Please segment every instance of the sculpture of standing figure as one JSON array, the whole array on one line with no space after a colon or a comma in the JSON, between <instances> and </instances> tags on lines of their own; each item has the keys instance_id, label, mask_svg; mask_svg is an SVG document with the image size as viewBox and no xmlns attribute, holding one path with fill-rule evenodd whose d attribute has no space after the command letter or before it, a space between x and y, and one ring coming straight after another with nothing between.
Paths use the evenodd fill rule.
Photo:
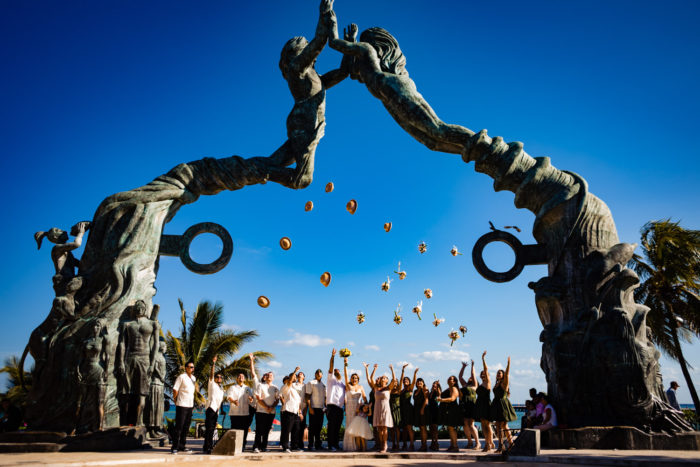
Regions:
<instances>
[{"instance_id":1,"label":"sculpture of standing figure","mask_svg":"<svg viewBox=\"0 0 700 467\"><path fill-rule=\"evenodd\" d=\"M103 339L100 335L104 325L103 321L98 319L94 323L91 336L85 343L82 355L77 368L77 375L79 391L76 413L76 429L81 431L81 414L88 420L92 420L84 427L89 431L102 430L104 415L104 403L107 385L107 375L108 359L106 349L103 343Z\"/></svg>"},{"instance_id":2,"label":"sculpture of standing figure","mask_svg":"<svg viewBox=\"0 0 700 467\"><path fill-rule=\"evenodd\" d=\"M119 356L117 368L122 384L122 393L130 395L127 414L133 414L131 405L136 399L136 426L143 426L143 411L146 399L150 392L151 381L157 348L157 340L153 337L158 335L159 326L157 322L147 318L147 306L145 302L138 299L132 308L132 320L124 322L121 326L118 352Z\"/></svg>"},{"instance_id":3,"label":"sculpture of standing figure","mask_svg":"<svg viewBox=\"0 0 700 467\"><path fill-rule=\"evenodd\" d=\"M166 362L165 358L166 344L164 340L159 340L159 346L158 351L153 369L149 396L146 409L146 424L149 430L149 433L152 438L158 438L163 436L161 429L163 423L164 405L164 381L166 374Z\"/></svg>"},{"instance_id":4,"label":"sculpture of standing figure","mask_svg":"<svg viewBox=\"0 0 700 467\"><path fill-rule=\"evenodd\" d=\"M381 28L369 28L361 33L359 42L353 42L358 26L352 23L348 29L353 40L339 40L335 15L328 15L330 32L329 46L347 56L355 57L350 77L365 84L370 93L381 101L390 114L401 127L417 140L432 150L456 154L463 154L466 145L475 132L461 126L443 122L418 91L414 82L409 77L405 66L406 60L395 38L387 31Z\"/></svg>"}]
</instances>

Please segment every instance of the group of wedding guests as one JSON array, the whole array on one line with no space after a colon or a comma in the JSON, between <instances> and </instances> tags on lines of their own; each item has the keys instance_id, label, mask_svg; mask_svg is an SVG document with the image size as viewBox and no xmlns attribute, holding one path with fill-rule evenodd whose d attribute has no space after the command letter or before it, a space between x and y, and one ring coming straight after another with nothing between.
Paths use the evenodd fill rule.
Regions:
<instances>
[{"instance_id":1,"label":"group of wedding guests","mask_svg":"<svg viewBox=\"0 0 700 467\"><path fill-rule=\"evenodd\" d=\"M255 357L250 353L250 373L253 378L252 387L246 383L246 375L241 373L225 393L221 386L222 376L214 371L214 359L207 393L204 452L210 453L219 410L224 399L230 403L231 428L243 430L243 445L245 449L249 427L254 417L256 422L253 452L266 452L277 406L281 403L281 429L280 444L285 453L304 449L304 432L308 428L308 450L322 450L321 430L325 413L327 420L327 448L332 451L340 451L340 429L345 418L345 431L341 448L346 451L366 451L368 440L375 440L373 450L386 453L391 440L391 451L415 451L414 429L418 429L420 440L418 451L439 450L438 427L446 427L450 438L449 452L457 452L457 430L462 427L468 441L467 449L489 451L495 449L493 424L498 442L498 452L506 449L514 441L507 423L516 420L516 413L509 399L510 356L505 370L498 370L492 382L486 360L486 350L482 355L482 369L477 380L474 363L463 362L458 376L449 376L444 390L439 381L433 381L430 387L418 375L419 369L415 368L412 379L404 373L408 365L404 364L397 379L393 366L389 365L390 375L376 376L378 365L364 363L365 377L371 389L367 395L358 373L348 374L348 358L343 358L343 372L335 366L336 350L333 348L326 379L321 369L316 370L313 380L307 382L299 367L283 378L281 388L274 384L275 374L270 371L258 377L255 367ZM543 430L556 426L556 414L544 395L531 393L535 404L522 423ZM480 422L484 438L483 449L475 422ZM184 448L184 440L176 436L174 442ZM190 380L191 368L181 378ZM470 365L470 374L465 381L465 372ZM538 406L542 415L537 418Z\"/></svg>"},{"instance_id":2,"label":"group of wedding guests","mask_svg":"<svg viewBox=\"0 0 700 467\"><path fill-rule=\"evenodd\" d=\"M463 361L459 376L449 376L444 391L439 381L434 381L429 390L423 378L417 377L419 369L415 369L412 379L405 375L406 363L403 367L400 377L396 380L394 368L390 364L391 378L385 375L375 379L376 363L370 375L369 365L364 364L366 377L372 389L367 405L371 411L373 429L376 433L375 449L381 452L387 452L388 440L392 441L392 451L405 450L414 451L414 427L420 430L420 451L439 450L438 437L438 426L447 427L450 440L449 452L457 452L457 428L463 428L468 441L466 449L489 451L495 448L491 424L495 423L500 451L506 448L506 443L512 444L512 437L507 423L516 419L515 411L508 398L509 392L510 357L506 369L497 371L493 385L485 359L486 350L482 356L483 369L477 381L473 360L471 364L471 373L466 381L463 375L469 364ZM476 421L480 421L485 440L483 450L480 443L478 431L475 425ZM350 433L354 434L352 420ZM432 440L428 446L428 435Z\"/></svg>"}]
</instances>

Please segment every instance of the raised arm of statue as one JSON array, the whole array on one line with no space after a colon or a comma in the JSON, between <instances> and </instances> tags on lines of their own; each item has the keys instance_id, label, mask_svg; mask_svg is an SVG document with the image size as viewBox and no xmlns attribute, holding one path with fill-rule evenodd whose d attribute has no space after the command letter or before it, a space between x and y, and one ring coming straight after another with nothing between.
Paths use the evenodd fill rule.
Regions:
<instances>
[{"instance_id":1,"label":"raised arm of statue","mask_svg":"<svg viewBox=\"0 0 700 467\"><path fill-rule=\"evenodd\" d=\"M312 39L303 49L300 54L295 57L290 63L290 67L299 73L303 73L308 68L312 66L325 45L328 37L327 17L333 13L332 10L333 0L322 0L319 9L319 18L315 35Z\"/></svg>"}]
</instances>

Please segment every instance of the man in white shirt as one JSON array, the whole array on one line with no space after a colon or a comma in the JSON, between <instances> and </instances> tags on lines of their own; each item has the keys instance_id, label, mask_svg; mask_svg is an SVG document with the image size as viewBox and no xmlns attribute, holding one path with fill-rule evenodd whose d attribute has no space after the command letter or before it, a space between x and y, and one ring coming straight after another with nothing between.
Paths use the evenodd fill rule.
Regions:
<instances>
[{"instance_id":1,"label":"man in white shirt","mask_svg":"<svg viewBox=\"0 0 700 467\"><path fill-rule=\"evenodd\" d=\"M204 454L211 454L213 447L213 442L214 430L216 429L219 409L223 401L224 393L221 384L223 380L223 376L220 372L215 374L215 364L218 357L214 356L211 367L210 375L207 392L207 400L205 414L205 432L203 450Z\"/></svg>"},{"instance_id":2,"label":"man in white shirt","mask_svg":"<svg viewBox=\"0 0 700 467\"><path fill-rule=\"evenodd\" d=\"M342 423L344 415L345 391L345 383L341 381L341 375L339 370L334 368L334 358L337 350L333 347L331 356L326 388L326 399L328 426L327 428L328 434L328 448L332 451L339 451L339 433Z\"/></svg>"},{"instance_id":3,"label":"man in white shirt","mask_svg":"<svg viewBox=\"0 0 700 467\"><path fill-rule=\"evenodd\" d=\"M186 446L186 438L190 427L194 403L194 395L197 390L196 380L193 375L194 369L194 362L190 360L185 364L185 373L180 374L176 380L173 387L173 399L176 405L175 428L171 451L173 454L177 454L179 450L186 452L192 452L184 446Z\"/></svg>"},{"instance_id":4,"label":"man in white shirt","mask_svg":"<svg viewBox=\"0 0 700 467\"><path fill-rule=\"evenodd\" d=\"M317 369L315 373L315 379L306 384L305 397L309 414L308 451L318 450L322 450L322 445L320 435L323 423L324 412L325 406L326 388L322 381L323 373L321 369Z\"/></svg>"},{"instance_id":5,"label":"man in white shirt","mask_svg":"<svg viewBox=\"0 0 700 467\"><path fill-rule=\"evenodd\" d=\"M281 418L282 432L281 431L280 444L285 453L289 453L293 450L299 450L300 446L297 443L299 436L298 436L301 414L301 398L299 392L294 386L297 378L296 373L300 369L297 367L286 379L286 381L280 392L282 404Z\"/></svg>"},{"instance_id":6,"label":"man in white shirt","mask_svg":"<svg viewBox=\"0 0 700 467\"><path fill-rule=\"evenodd\" d=\"M292 385L298 393L301 401L301 416L299 424L299 429L296 444L299 450L303 450L304 444L303 440L305 431L307 426L306 421L307 406L305 394L305 374L299 370L296 375L296 382L292 383Z\"/></svg>"},{"instance_id":7,"label":"man in white shirt","mask_svg":"<svg viewBox=\"0 0 700 467\"><path fill-rule=\"evenodd\" d=\"M273 384L274 374L271 372L264 374L260 382L255 372L254 359L251 357L251 370L255 384L255 389L254 393L257 403L257 407L255 417L256 423L255 438L253 448L254 452L266 452L268 441L268 436L272 426L278 401L279 389Z\"/></svg>"},{"instance_id":8,"label":"man in white shirt","mask_svg":"<svg viewBox=\"0 0 700 467\"><path fill-rule=\"evenodd\" d=\"M250 416L250 408L253 401L253 390L245 384L246 378L244 372L237 375L236 383L229 388L227 394L227 398L231 404L229 413L231 422L231 429L243 430L243 450L245 450L247 439L248 430L252 420ZM252 353L250 356L252 365Z\"/></svg>"}]
</instances>

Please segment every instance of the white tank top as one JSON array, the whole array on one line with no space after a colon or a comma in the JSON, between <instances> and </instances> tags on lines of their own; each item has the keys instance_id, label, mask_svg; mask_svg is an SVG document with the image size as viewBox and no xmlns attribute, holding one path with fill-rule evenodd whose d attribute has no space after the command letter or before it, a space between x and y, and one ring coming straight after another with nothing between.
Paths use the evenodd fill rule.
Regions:
<instances>
[{"instance_id":1,"label":"white tank top","mask_svg":"<svg viewBox=\"0 0 700 467\"><path fill-rule=\"evenodd\" d=\"M551 425L555 427L558 426L557 418L556 413L554 409L551 404L547 404L545 408L545 413L547 409L550 409L551 416L550 417L549 423L551 423Z\"/></svg>"}]
</instances>

